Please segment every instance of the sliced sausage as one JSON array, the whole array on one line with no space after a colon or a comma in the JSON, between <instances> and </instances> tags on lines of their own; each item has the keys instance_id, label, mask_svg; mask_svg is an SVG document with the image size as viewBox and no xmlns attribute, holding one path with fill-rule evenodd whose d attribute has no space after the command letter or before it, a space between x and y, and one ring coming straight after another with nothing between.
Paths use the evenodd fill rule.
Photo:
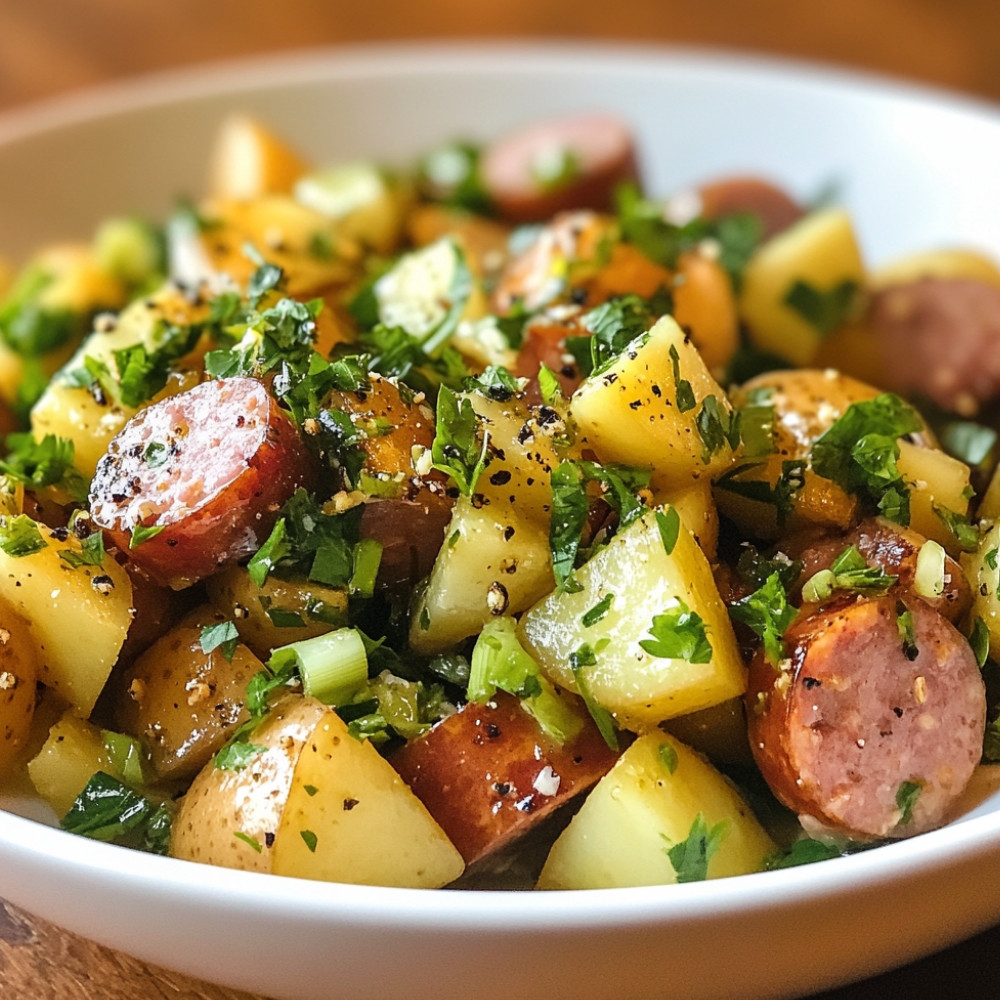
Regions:
<instances>
[{"instance_id":1,"label":"sliced sausage","mask_svg":"<svg viewBox=\"0 0 1000 1000\"><path fill-rule=\"evenodd\" d=\"M911 282L887 286L873 294L869 314L871 328L880 345L885 364L886 387L899 392L926 396L944 410L973 417L982 405L996 398L1000 391L1000 288L992 284L968 278L924 277Z\"/></svg>"},{"instance_id":2,"label":"sliced sausage","mask_svg":"<svg viewBox=\"0 0 1000 1000\"><path fill-rule=\"evenodd\" d=\"M797 620L784 635L787 658L776 669L760 651L751 665L747 697L749 741L758 766L777 798L797 813L809 832L827 831L860 841L906 837L942 825L980 760L986 713L984 684L968 641L947 621L918 598L907 597L904 604L889 596L877 599L849 600ZM912 645L904 636L899 623L900 608L912 613Z\"/></svg>"},{"instance_id":3,"label":"sliced sausage","mask_svg":"<svg viewBox=\"0 0 1000 1000\"><path fill-rule=\"evenodd\" d=\"M765 179L754 176L735 176L718 179L702 185L695 190L686 192L671 199L667 208L667 216L682 224L698 216L712 220L735 214L753 214L760 220L763 239L768 239L786 229L805 215L805 210L784 189Z\"/></svg>"},{"instance_id":4,"label":"sliced sausage","mask_svg":"<svg viewBox=\"0 0 1000 1000\"><path fill-rule=\"evenodd\" d=\"M629 129L621 120L607 114L586 114L535 123L490 144L484 151L480 166L483 183L491 200L502 217L517 223L543 221L562 211L581 208L609 211L614 207L614 191L622 182L639 180L635 145Z\"/></svg>"},{"instance_id":5,"label":"sliced sausage","mask_svg":"<svg viewBox=\"0 0 1000 1000\"><path fill-rule=\"evenodd\" d=\"M310 462L296 428L259 380L239 377L208 382L142 409L112 441L98 466L91 488L90 500L93 523L108 531L115 544L156 581L179 590L256 551L271 531L280 508L297 487L310 482Z\"/></svg>"},{"instance_id":6,"label":"sliced sausage","mask_svg":"<svg viewBox=\"0 0 1000 1000\"><path fill-rule=\"evenodd\" d=\"M470 703L391 756L390 762L428 809L470 865L497 850L593 784L611 767L617 757L589 721L579 736L563 747L547 736L513 696L499 693L487 704Z\"/></svg>"},{"instance_id":7,"label":"sliced sausage","mask_svg":"<svg viewBox=\"0 0 1000 1000\"><path fill-rule=\"evenodd\" d=\"M883 571L896 577L895 589L913 592L919 552L926 541L923 535L881 518L867 518L848 534L826 539L809 546L799 556L803 564L796 591L814 574L829 567L847 547L854 546L870 565L880 567ZM932 607L952 622L959 622L971 606L972 596L968 580L957 561L945 554L941 595L917 594Z\"/></svg>"}]
</instances>

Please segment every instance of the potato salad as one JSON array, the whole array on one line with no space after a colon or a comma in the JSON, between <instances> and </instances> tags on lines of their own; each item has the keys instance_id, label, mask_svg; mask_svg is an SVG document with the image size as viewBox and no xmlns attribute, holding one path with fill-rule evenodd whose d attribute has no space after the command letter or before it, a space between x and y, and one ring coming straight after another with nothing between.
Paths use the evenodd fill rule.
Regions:
<instances>
[{"instance_id":1,"label":"potato salad","mask_svg":"<svg viewBox=\"0 0 1000 1000\"><path fill-rule=\"evenodd\" d=\"M813 205L772 178L735 174L676 191L649 193L628 122L590 112L531 124L488 141L447 140L401 168L359 160L313 163L271 124L240 115L220 123L202 194L161 219L108 218L87 242L47 246L0 272L0 780L43 799L65 831L190 861L315 880L420 888L600 888L696 881L822 860L937 828L959 814L973 773L1000 756L995 693L1000 645L1000 480L993 478L1000 374L1000 268L978 250L925 248L876 268L866 261L849 213L830 199Z\"/></svg>"}]
</instances>

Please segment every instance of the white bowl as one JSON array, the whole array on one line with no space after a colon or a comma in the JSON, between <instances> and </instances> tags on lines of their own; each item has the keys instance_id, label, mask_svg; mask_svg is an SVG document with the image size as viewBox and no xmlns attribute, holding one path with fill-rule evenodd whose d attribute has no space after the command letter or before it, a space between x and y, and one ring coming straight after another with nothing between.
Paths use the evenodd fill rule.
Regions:
<instances>
[{"instance_id":1,"label":"white bowl","mask_svg":"<svg viewBox=\"0 0 1000 1000\"><path fill-rule=\"evenodd\" d=\"M88 234L103 215L125 211L165 212L177 194L201 192L208 141L224 112L240 108L262 116L318 161L365 154L400 163L444 137L484 137L550 113L601 108L627 116L639 135L648 187L662 194L708 176L751 171L772 175L806 198L836 181L871 261L941 244L973 245L1000 256L1000 199L993 197L1000 160L1000 112L987 106L873 78L717 54L652 49L466 46L329 51L151 79L0 118L0 253L20 254L47 238ZM322 884L215 869L142 854L77 838L21 816L0 812L0 896L60 925L151 962L231 986L291 1000L382 996L447 1000L634 998L782 997L825 988L905 962L1000 921L1000 797L988 795L960 820L939 831L862 854L796 869L672 887L549 893L414 891ZM7 806L27 813L31 803L7 799Z\"/></svg>"}]
</instances>

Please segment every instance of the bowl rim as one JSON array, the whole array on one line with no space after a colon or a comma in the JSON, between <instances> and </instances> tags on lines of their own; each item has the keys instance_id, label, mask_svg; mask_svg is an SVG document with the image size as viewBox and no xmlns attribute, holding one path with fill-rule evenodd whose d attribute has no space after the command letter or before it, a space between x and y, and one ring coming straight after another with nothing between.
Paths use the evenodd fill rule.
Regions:
<instances>
[{"instance_id":1,"label":"bowl rim","mask_svg":"<svg viewBox=\"0 0 1000 1000\"><path fill-rule=\"evenodd\" d=\"M325 883L194 864L88 840L0 810L0 849L11 856L112 881L126 881L180 898L208 892L235 903L267 896L276 913L364 914L389 927L410 925L414 920L477 934L487 929L502 933L516 912L519 932L528 926L573 928L646 923L651 920L759 912L784 903L837 898L890 883L922 867L969 862L996 850L1000 840L1000 815L993 813L965 817L935 831L808 867L808 878L795 868L680 885L584 890L560 890L532 893L531 907L524 907L525 891L429 890ZM482 42L459 41L355 44L301 49L147 73L40 100L0 112L0 157L6 147L53 131L186 100L237 93L259 85L264 74L286 86L329 79L392 76L402 73L488 73L503 68L527 74L569 72L600 59L599 71L664 67L721 77L778 80L793 75L801 86L844 92L876 91L882 96L918 102L959 113L991 117L1000 127L1000 106L979 98L870 71L715 47L630 43Z\"/></svg>"},{"instance_id":2,"label":"bowl rim","mask_svg":"<svg viewBox=\"0 0 1000 1000\"><path fill-rule=\"evenodd\" d=\"M955 111L1000 117L1000 103L953 87L937 86L894 73L789 55L766 54L738 47L694 44L520 39L515 40L456 39L443 40L363 42L299 47L275 52L201 61L183 66L135 73L16 104L0 111L0 147L67 127L185 100L231 94L259 87L262 76L288 86L325 79L396 76L403 72L418 74L484 74L500 69L524 75L555 74L577 70L584 64L594 73L643 71L669 63L670 68L722 77L782 78L793 74L798 86L854 92L878 90L883 97L915 100Z\"/></svg>"}]
</instances>

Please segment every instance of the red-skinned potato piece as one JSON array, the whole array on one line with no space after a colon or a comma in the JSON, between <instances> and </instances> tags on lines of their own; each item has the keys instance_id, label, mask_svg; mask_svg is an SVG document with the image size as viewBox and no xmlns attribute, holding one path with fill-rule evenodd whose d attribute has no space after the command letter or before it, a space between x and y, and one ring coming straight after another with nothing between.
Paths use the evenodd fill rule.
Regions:
<instances>
[{"instance_id":1,"label":"red-skinned potato piece","mask_svg":"<svg viewBox=\"0 0 1000 1000\"><path fill-rule=\"evenodd\" d=\"M775 667L760 650L751 664L746 698L750 745L759 769L778 799L797 813L809 832L831 832L857 841L909 837L945 823L980 759L986 711L984 683L968 642L950 623L918 598L889 596L875 599L847 599L799 619L784 633L786 659ZM912 614L912 633L906 640L899 614Z\"/></svg>"},{"instance_id":2,"label":"red-skinned potato piece","mask_svg":"<svg viewBox=\"0 0 1000 1000\"><path fill-rule=\"evenodd\" d=\"M513 696L499 693L487 704L470 703L391 756L389 761L448 835L468 865L494 853L575 796L591 787L614 763L619 753L610 749L590 720L576 738L563 747L547 736Z\"/></svg>"},{"instance_id":3,"label":"red-skinned potato piece","mask_svg":"<svg viewBox=\"0 0 1000 1000\"><path fill-rule=\"evenodd\" d=\"M297 487L311 483L311 461L292 421L278 406L260 380L238 377L207 382L141 410L114 439L99 464L90 491L91 512L94 523L108 531L114 543L155 581L178 590L187 587L229 563L251 555L268 536L280 508Z\"/></svg>"},{"instance_id":4,"label":"red-skinned potato piece","mask_svg":"<svg viewBox=\"0 0 1000 1000\"><path fill-rule=\"evenodd\" d=\"M626 125L612 115L593 113L538 122L497 140L485 149L481 162L481 173L484 186L501 216L516 223L543 221L561 211L583 207L607 212L614 208L614 191L622 182L638 180L637 157L632 137Z\"/></svg>"},{"instance_id":5,"label":"red-skinned potato piece","mask_svg":"<svg viewBox=\"0 0 1000 1000\"><path fill-rule=\"evenodd\" d=\"M428 574L441 545L455 499L445 477L435 470L422 467L429 458L435 435L434 411L421 394L415 394L395 380L371 372L366 385L356 391L332 390L323 401L323 407L347 415L357 433L363 458L361 489L378 491L364 500L360 528L361 537L377 541L383 547L376 586L382 590L395 591L411 587ZM352 484L338 478L333 488L347 490Z\"/></svg>"},{"instance_id":6,"label":"red-skinned potato piece","mask_svg":"<svg viewBox=\"0 0 1000 1000\"><path fill-rule=\"evenodd\" d=\"M537 379L542 364L550 369L559 381L563 394L568 398L582 381L583 376L573 356L568 353L566 347L566 337L591 336L590 331L579 321L583 310L572 306L564 306L532 318L525 326L524 337L513 371L516 377L529 379L526 391L528 402L535 406L542 402Z\"/></svg>"}]
</instances>

